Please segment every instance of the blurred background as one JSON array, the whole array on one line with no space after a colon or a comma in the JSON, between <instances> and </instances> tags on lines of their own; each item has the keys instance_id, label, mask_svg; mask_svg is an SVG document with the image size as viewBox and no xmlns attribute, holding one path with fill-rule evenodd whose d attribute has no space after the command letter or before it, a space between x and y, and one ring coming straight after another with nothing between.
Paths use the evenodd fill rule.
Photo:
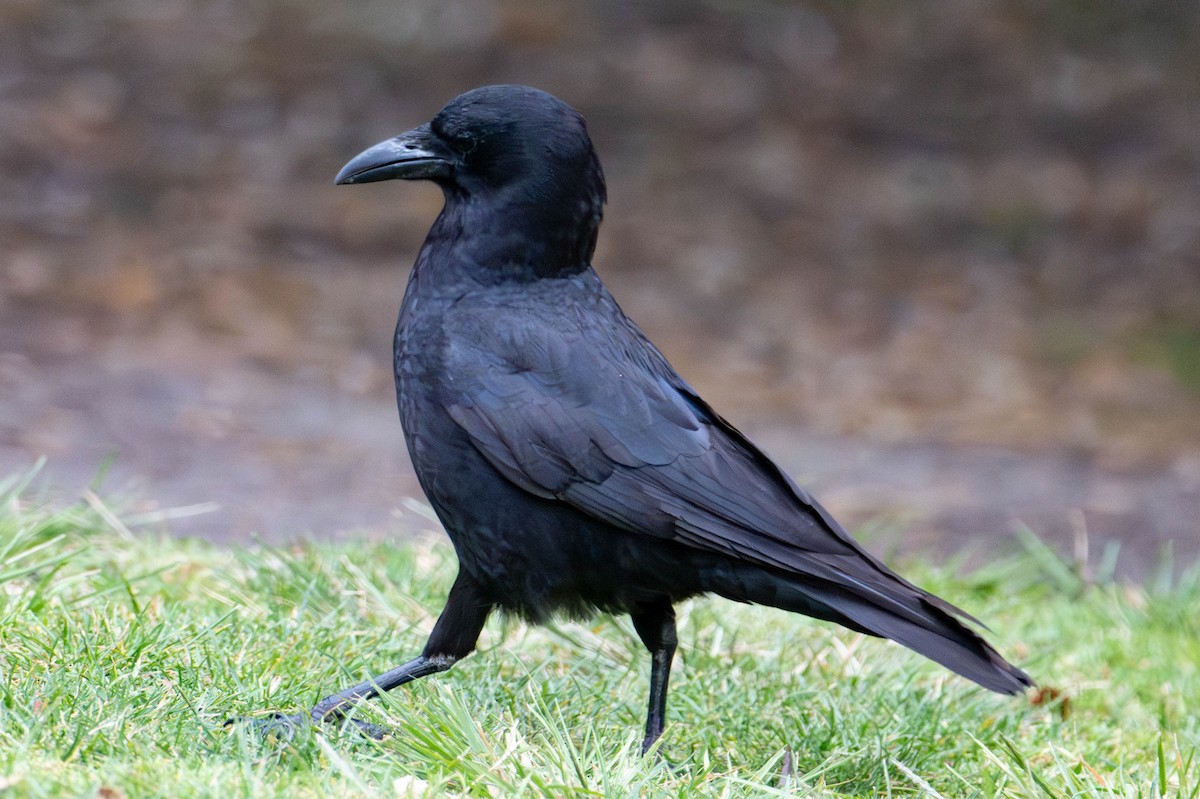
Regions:
<instances>
[{"instance_id":1,"label":"blurred background","mask_svg":"<svg viewBox=\"0 0 1200 799\"><path fill-rule=\"evenodd\" d=\"M397 422L390 371L390 337L408 269L442 199L433 185L332 186L337 169L365 146L425 121L455 94L484 83L525 82L557 94L585 114L608 177L610 202L595 265L624 306L699 390L878 550L986 551L1011 545L1022 523L1066 552L1085 534L1093 552L1120 541L1122 571L1144 574L1168 543L1189 559L1200 549L1200 8L1191 0L1010 0L1003 2L416 0L333 4L296 0L7 0L0 20L0 475L25 471L44 455L40 484L69 498L99 478L101 493L133 497L142 509L179 509L172 531L233 541L428 529Z\"/></svg>"}]
</instances>

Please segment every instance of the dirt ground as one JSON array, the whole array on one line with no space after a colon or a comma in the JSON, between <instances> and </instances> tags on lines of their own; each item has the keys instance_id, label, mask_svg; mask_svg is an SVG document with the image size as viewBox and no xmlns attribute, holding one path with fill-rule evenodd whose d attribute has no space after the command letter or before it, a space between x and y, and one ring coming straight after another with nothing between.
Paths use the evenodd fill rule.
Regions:
<instances>
[{"instance_id":1,"label":"dirt ground","mask_svg":"<svg viewBox=\"0 0 1200 799\"><path fill-rule=\"evenodd\" d=\"M0 9L0 472L21 471L46 456L40 484L68 498L106 468L105 490L135 495L139 507L181 508L170 529L225 540L407 531L430 526L404 454L388 375L390 334L407 270L441 199L431 185L331 186L338 167L365 146L425 120L454 94L481 83L526 82L556 93L584 112L608 176L610 202L595 263L620 300L691 382L876 547L939 551L1008 547L1020 522L1067 551L1083 529L1094 553L1120 541L1124 571L1143 575L1168 544L1184 562L1200 550L1200 10L1188 2L819 3L763 2L650 3L453 0L323 5L292 0L55 2L18 0Z\"/></svg>"}]
</instances>

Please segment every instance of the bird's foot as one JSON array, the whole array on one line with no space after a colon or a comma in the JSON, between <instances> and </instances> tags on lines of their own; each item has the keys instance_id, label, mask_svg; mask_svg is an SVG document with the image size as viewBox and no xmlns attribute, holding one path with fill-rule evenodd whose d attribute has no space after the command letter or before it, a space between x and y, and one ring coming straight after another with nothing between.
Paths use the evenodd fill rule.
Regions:
<instances>
[{"instance_id":1,"label":"bird's foot","mask_svg":"<svg viewBox=\"0 0 1200 799\"><path fill-rule=\"evenodd\" d=\"M228 719L223 726L229 727L238 726L247 728L254 732L257 736L265 740L273 739L286 742L294 740L299 733L312 727L314 723L310 713L298 713L288 714L275 712L265 716L255 717L237 717Z\"/></svg>"},{"instance_id":2,"label":"bird's foot","mask_svg":"<svg viewBox=\"0 0 1200 799\"><path fill-rule=\"evenodd\" d=\"M225 722L225 726L246 726L264 740L274 739L287 742L293 741L301 731L310 729L320 723L344 725L352 724L364 735L375 740L381 740L392 732L389 728L374 724L354 718L347 718L339 714L331 713L320 718L305 712L288 714L276 712L265 716L231 718Z\"/></svg>"}]
</instances>

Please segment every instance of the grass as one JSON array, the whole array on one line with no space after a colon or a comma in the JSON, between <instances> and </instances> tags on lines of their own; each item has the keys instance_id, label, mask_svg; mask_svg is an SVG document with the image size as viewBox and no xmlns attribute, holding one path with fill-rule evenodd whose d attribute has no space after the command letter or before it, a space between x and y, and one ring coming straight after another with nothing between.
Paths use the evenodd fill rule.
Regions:
<instances>
[{"instance_id":1,"label":"grass","mask_svg":"<svg viewBox=\"0 0 1200 799\"><path fill-rule=\"evenodd\" d=\"M1087 583L1043 548L962 577L954 568L901 564L910 576L989 621L997 644L1049 688L1039 702L994 696L900 648L783 613L708 599L682 606L678 657L660 757L638 758L649 662L625 620L537 629L501 620L488 625L480 651L448 673L407 686L363 709L362 716L397 731L379 743L337 728L302 732L295 740L260 739L244 728L222 726L227 717L270 709L295 709L418 653L454 574L454 559L447 545L398 542L225 548L128 529L97 497L65 510L40 505L9 480L0 506L0 797L237 797L577 796L1200 797L1200 572L1193 570L1146 587Z\"/></svg>"}]
</instances>

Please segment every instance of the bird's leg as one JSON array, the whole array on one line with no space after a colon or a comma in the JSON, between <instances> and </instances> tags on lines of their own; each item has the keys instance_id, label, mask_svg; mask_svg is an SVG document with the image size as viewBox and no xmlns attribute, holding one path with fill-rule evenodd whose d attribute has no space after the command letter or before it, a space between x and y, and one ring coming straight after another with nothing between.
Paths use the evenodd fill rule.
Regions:
<instances>
[{"instance_id":1,"label":"bird's leg","mask_svg":"<svg viewBox=\"0 0 1200 799\"><path fill-rule=\"evenodd\" d=\"M429 657L423 654L407 663L323 699L312 708L309 715L313 723L326 723L342 721L351 708L361 701L371 699L386 691L425 676L449 669L458 658L450 656L439 656ZM370 737L380 739L387 733L386 729L355 719L350 720Z\"/></svg>"},{"instance_id":2,"label":"bird's leg","mask_svg":"<svg viewBox=\"0 0 1200 799\"><path fill-rule=\"evenodd\" d=\"M342 721L356 704L414 680L448 669L472 652L493 605L483 598L475 581L460 571L449 593L447 602L420 656L398 667L325 698L316 704L308 714L278 714L261 720L257 725L265 731L278 730L291 737L297 727L310 723L324 723ZM389 731L374 725L351 719L366 735L379 739Z\"/></svg>"},{"instance_id":3,"label":"bird's leg","mask_svg":"<svg viewBox=\"0 0 1200 799\"><path fill-rule=\"evenodd\" d=\"M677 644L674 609L670 602L665 599L643 606L630 615L636 631L652 657L648 711L642 754L646 753L662 734L664 728L666 701L670 671Z\"/></svg>"}]
</instances>

